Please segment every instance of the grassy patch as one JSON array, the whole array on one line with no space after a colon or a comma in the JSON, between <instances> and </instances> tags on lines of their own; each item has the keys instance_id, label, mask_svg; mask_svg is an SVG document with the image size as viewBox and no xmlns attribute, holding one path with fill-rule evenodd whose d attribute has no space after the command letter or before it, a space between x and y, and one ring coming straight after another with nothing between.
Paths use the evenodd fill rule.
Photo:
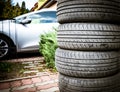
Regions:
<instances>
[{"instance_id":1,"label":"grassy patch","mask_svg":"<svg viewBox=\"0 0 120 92\"><path fill-rule=\"evenodd\" d=\"M28 74L24 73L24 72L32 70L29 68L25 68L25 66L29 66L31 64L24 64L21 62L13 62L15 63L11 62L0 62L0 80L4 80L18 78L30 76L33 76L37 74L33 72L31 73L26 73ZM38 71L42 73L43 72L56 73L57 72L56 69L52 68L49 68L47 67L45 62L44 61L36 64L32 63L35 65L35 71L37 68Z\"/></svg>"},{"instance_id":2,"label":"grassy patch","mask_svg":"<svg viewBox=\"0 0 120 92\"><path fill-rule=\"evenodd\" d=\"M24 69L24 65L20 63L16 63L6 62L0 62L0 80L9 79L11 79L17 77L21 77L23 74L25 70Z\"/></svg>"}]
</instances>

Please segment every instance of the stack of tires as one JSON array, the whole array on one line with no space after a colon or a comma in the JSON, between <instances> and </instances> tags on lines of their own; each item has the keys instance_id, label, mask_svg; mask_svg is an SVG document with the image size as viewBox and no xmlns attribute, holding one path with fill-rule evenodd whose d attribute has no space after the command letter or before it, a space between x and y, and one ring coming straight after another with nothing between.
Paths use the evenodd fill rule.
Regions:
<instances>
[{"instance_id":1,"label":"stack of tires","mask_svg":"<svg viewBox=\"0 0 120 92\"><path fill-rule=\"evenodd\" d=\"M55 57L55 61L56 67L59 73L59 86L60 92L120 92L120 85L119 60L120 38L120 25L119 27L120 19L120 1L118 0L57 0L57 15L58 21L60 24L57 34L57 39L59 48L56 50Z\"/></svg>"}]
</instances>

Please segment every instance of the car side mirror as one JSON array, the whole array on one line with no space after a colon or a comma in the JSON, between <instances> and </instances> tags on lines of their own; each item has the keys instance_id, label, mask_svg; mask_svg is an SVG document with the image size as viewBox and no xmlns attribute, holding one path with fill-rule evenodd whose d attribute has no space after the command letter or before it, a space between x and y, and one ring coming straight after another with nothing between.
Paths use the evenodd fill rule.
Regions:
<instances>
[{"instance_id":1,"label":"car side mirror","mask_svg":"<svg viewBox=\"0 0 120 92\"><path fill-rule=\"evenodd\" d=\"M27 24L31 23L31 19L25 19L20 22L22 24Z\"/></svg>"}]
</instances>

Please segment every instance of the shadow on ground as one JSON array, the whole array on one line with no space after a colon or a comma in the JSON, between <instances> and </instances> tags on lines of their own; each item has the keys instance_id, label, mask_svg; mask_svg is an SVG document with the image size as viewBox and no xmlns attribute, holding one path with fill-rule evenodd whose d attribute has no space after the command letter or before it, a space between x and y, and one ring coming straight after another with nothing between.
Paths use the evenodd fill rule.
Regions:
<instances>
[{"instance_id":1,"label":"shadow on ground","mask_svg":"<svg viewBox=\"0 0 120 92\"><path fill-rule=\"evenodd\" d=\"M18 53L15 58L25 58L34 57L43 56L38 52L34 52L32 53Z\"/></svg>"},{"instance_id":2,"label":"shadow on ground","mask_svg":"<svg viewBox=\"0 0 120 92\"><path fill-rule=\"evenodd\" d=\"M40 56L43 56L39 52L24 52L24 53L17 53L14 56L9 57L5 59L4 60L11 60L12 59L32 58L33 57L34 58L34 57L40 57ZM3 59L2 59L3 60Z\"/></svg>"}]
</instances>

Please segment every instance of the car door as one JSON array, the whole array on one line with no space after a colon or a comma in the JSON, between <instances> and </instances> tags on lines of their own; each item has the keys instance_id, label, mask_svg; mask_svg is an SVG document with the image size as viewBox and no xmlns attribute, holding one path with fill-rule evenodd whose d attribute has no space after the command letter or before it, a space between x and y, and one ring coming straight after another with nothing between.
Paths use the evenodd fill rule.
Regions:
<instances>
[{"instance_id":1,"label":"car door","mask_svg":"<svg viewBox=\"0 0 120 92\"><path fill-rule=\"evenodd\" d=\"M17 35L18 49L19 47L18 51L30 51L37 50L39 49L40 35L53 31L55 31L54 28L57 28L59 24L57 23L56 12L57 11L44 11L40 12L37 13L33 14L32 14L23 19L22 21L27 20L31 20L31 22L30 23L22 24L18 24L16 25L17 29Z\"/></svg>"}]
</instances>

